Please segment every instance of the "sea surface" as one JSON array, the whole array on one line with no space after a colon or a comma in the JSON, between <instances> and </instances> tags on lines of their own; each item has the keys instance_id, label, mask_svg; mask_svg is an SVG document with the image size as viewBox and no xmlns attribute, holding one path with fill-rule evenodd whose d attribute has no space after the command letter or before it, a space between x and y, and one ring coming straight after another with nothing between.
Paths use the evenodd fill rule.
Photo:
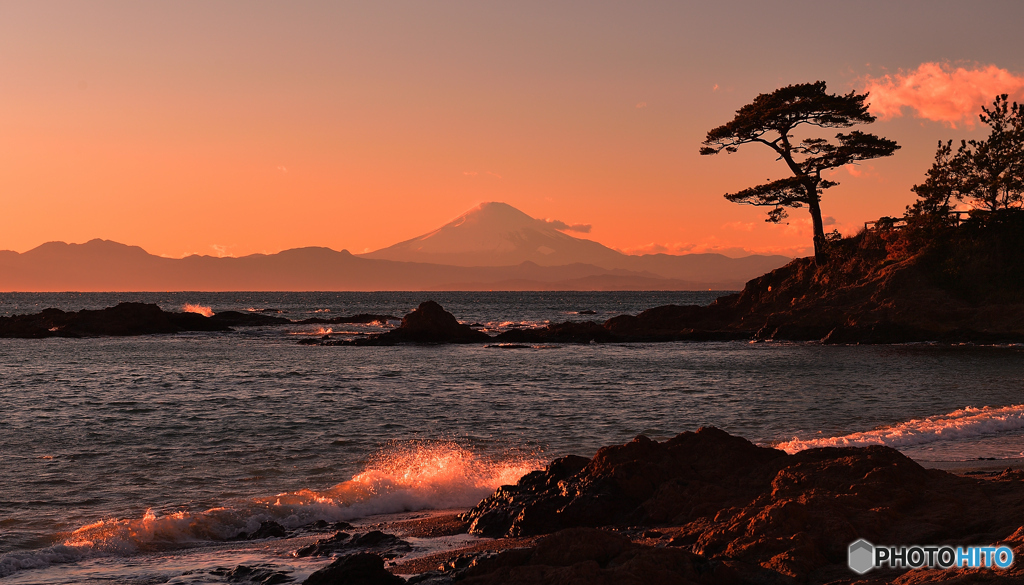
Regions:
<instances>
[{"instance_id":1,"label":"sea surface","mask_svg":"<svg viewBox=\"0 0 1024 585\"><path fill-rule=\"evenodd\" d=\"M80 339L0 340L0 583L223 583L223 571L241 564L266 566L289 573L297 582L330 560L292 558L297 540L229 541L271 519L296 530L317 520L370 524L395 515L468 508L499 486L568 453L590 456L601 446L625 442L641 433L660 441L707 424L789 452L822 445L888 444L923 462L1012 460L1024 456L1024 347L923 344L864 346L744 342L503 346L497 344L372 347L323 347L297 344L313 336L352 336L383 331L397 323L239 328L233 332ZM435 299L462 321L492 332L565 320L596 320L666 304L707 304L724 292L502 293L124 293L0 294L0 315L34 313L50 306L67 310L106 308L122 301L153 302L168 310L251 311L297 319L371 313L402 316L423 300ZM444 544L416 540L417 555Z\"/></svg>"}]
</instances>

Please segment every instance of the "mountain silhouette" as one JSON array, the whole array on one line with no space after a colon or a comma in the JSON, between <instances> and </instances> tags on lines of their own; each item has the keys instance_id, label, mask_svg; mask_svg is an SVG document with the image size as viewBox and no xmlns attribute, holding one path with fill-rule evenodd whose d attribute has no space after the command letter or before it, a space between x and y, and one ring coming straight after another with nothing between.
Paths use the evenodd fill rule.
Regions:
<instances>
[{"instance_id":1,"label":"mountain silhouette","mask_svg":"<svg viewBox=\"0 0 1024 585\"><path fill-rule=\"evenodd\" d=\"M542 266L555 266L580 263L606 268L645 273L649 276L697 282L743 282L786 264L791 258L778 255L753 255L741 258L730 258L718 253L674 255L665 254L627 255L593 241L568 235L557 229L559 223L534 218L503 202L486 202L472 209L440 228L426 234L359 256L364 258L383 259L408 262L421 262L459 266L510 266L529 261Z\"/></svg>"},{"instance_id":2,"label":"mountain silhouette","mask_svg":"<svg viewBox=\"0 0 1024 585\"><path fill-rule=\"evenodd\" d=\"M623 254L593 241L570 236L558 230L553 223L534 218L505 203L497 202L486 202L472 209L440 228L426 234L360 256L366 258L441 264L459 266L507 266L529 261L542 266L554 266L575 263L602 265L618 262Z\"/></svg>"},{"instance_id":3,"label":"mountain silhouette","mask_svg":"<svg viewBox=\"0 0 1024 585\"><path fill-rule=\"evenodd\" d=\"M565 224L536 219L504 203L484 203L437 230L378 251L358 256L322 247L297 248L276 253L222 258L197 255L174 259L155 256L140 248L98 238L79 245L51 241L21 254L0 250L0 292L83 291L338 291L423 290L738 290L747 281L789 262L785 256L751 256L736 259L714 254L629 256L589 240L569 236L557 229Z\"/></svg>"}]
</instances>

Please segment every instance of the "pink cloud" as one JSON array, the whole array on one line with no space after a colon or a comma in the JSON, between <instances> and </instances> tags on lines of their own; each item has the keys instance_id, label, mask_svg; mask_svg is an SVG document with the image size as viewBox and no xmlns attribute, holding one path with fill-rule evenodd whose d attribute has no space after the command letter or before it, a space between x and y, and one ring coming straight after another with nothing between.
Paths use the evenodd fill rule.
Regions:
<instances>
[{"instance_id":1,"label":"pink cloud","mask_svg":"<svg viewBox=\"0 0 1024 585\"><path fill-rule=\"evenodd\" d=\"M962 121L973 127L982 105L990 104L998 94L1020 94L1024 87L1024 75L1017 75L994 65L983 66L977 65L971 69L960 67L955 68L947 63L924 62L915 70L875 78L869 77L864 78L864 88L869 94L869 107L872 113L885 120L903 115L904 107L912 109L917 117L946 123L953 126Z\"/></svg>"}]
</instances>

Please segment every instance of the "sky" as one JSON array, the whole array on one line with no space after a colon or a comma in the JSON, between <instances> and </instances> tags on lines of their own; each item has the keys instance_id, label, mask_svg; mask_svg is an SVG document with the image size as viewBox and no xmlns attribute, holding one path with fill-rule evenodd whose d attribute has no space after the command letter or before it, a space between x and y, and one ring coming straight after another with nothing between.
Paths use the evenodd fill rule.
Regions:
<instances>
[{"instance_id":1,"label":"sky","mask_svg":"<svg viewBox=\"0 0 1024 585\"><path fill-rule=\"evenodd\" d=\"M173 258L191 254L238 256L314 245L365 253L431 231L484 201L503 201L537 218L590 226L589 232L569 232L629 253L694 252L808 254L811 228L806 210L792 210L787 225L766 224L764 209L728 203L721 195L787 175L765 146L749 144L734 155L698 156L703 137L756 96L786 85L824 80L832 92L868 91L878 122L859 128L898 141L897 154L832 173L841 184L825 193L821 206L829 229L849 235L879 216L900 214L915 199L909 188L922 181L939 140L984 137L976 114L1000 92L1024 102L1024 4L1017 2L664 2L452 1L296 2L232 1L118 2L97 0L88 2L0 2L0 248L23 252L49 241L115 240Z\"/></svg>"}]
</instances>

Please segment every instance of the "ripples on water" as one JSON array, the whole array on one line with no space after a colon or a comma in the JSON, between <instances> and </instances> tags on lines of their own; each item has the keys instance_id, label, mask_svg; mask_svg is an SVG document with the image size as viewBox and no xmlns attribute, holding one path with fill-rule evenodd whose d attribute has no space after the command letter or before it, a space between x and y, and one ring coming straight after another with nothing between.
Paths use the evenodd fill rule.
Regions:
<instances>
[{"instance_id":1,"label":"ripples on water","mask_svg":"<svg viewBox=\"0 0 1024 585\"><path fill-rule=\"evenodd\" d=\"M0 554L0 576L10 572L17 555L66 542L122 553L166 543L225 538L270 517L295 526L315 518L334 519L413 508L467 506L524 471L569 452L590 456L601 445L621 443L640 433L659 439L709 424L762 443L805 442L785 447L886 441L923 460L1021 456L1022 415L1024 380L1024 356L1020 347L858 346L739 342L556 346L509 349L482 346L310 347L297 345L287 329L258 328L229 333L89 339L0 340ZM317 314L404 313L426 298L435 298L464 321L541 323L550 320L598 320L664 303L709 302L714 293L383 293L320 294L179 293L174 295L0 296L5 312L36 312L45 306L100 308L121 300L147 300L178 311L187 301L219 310L271 307L296 320ZM956 411L987 406L989 411Z\"/></svg>"}]
</instances>

